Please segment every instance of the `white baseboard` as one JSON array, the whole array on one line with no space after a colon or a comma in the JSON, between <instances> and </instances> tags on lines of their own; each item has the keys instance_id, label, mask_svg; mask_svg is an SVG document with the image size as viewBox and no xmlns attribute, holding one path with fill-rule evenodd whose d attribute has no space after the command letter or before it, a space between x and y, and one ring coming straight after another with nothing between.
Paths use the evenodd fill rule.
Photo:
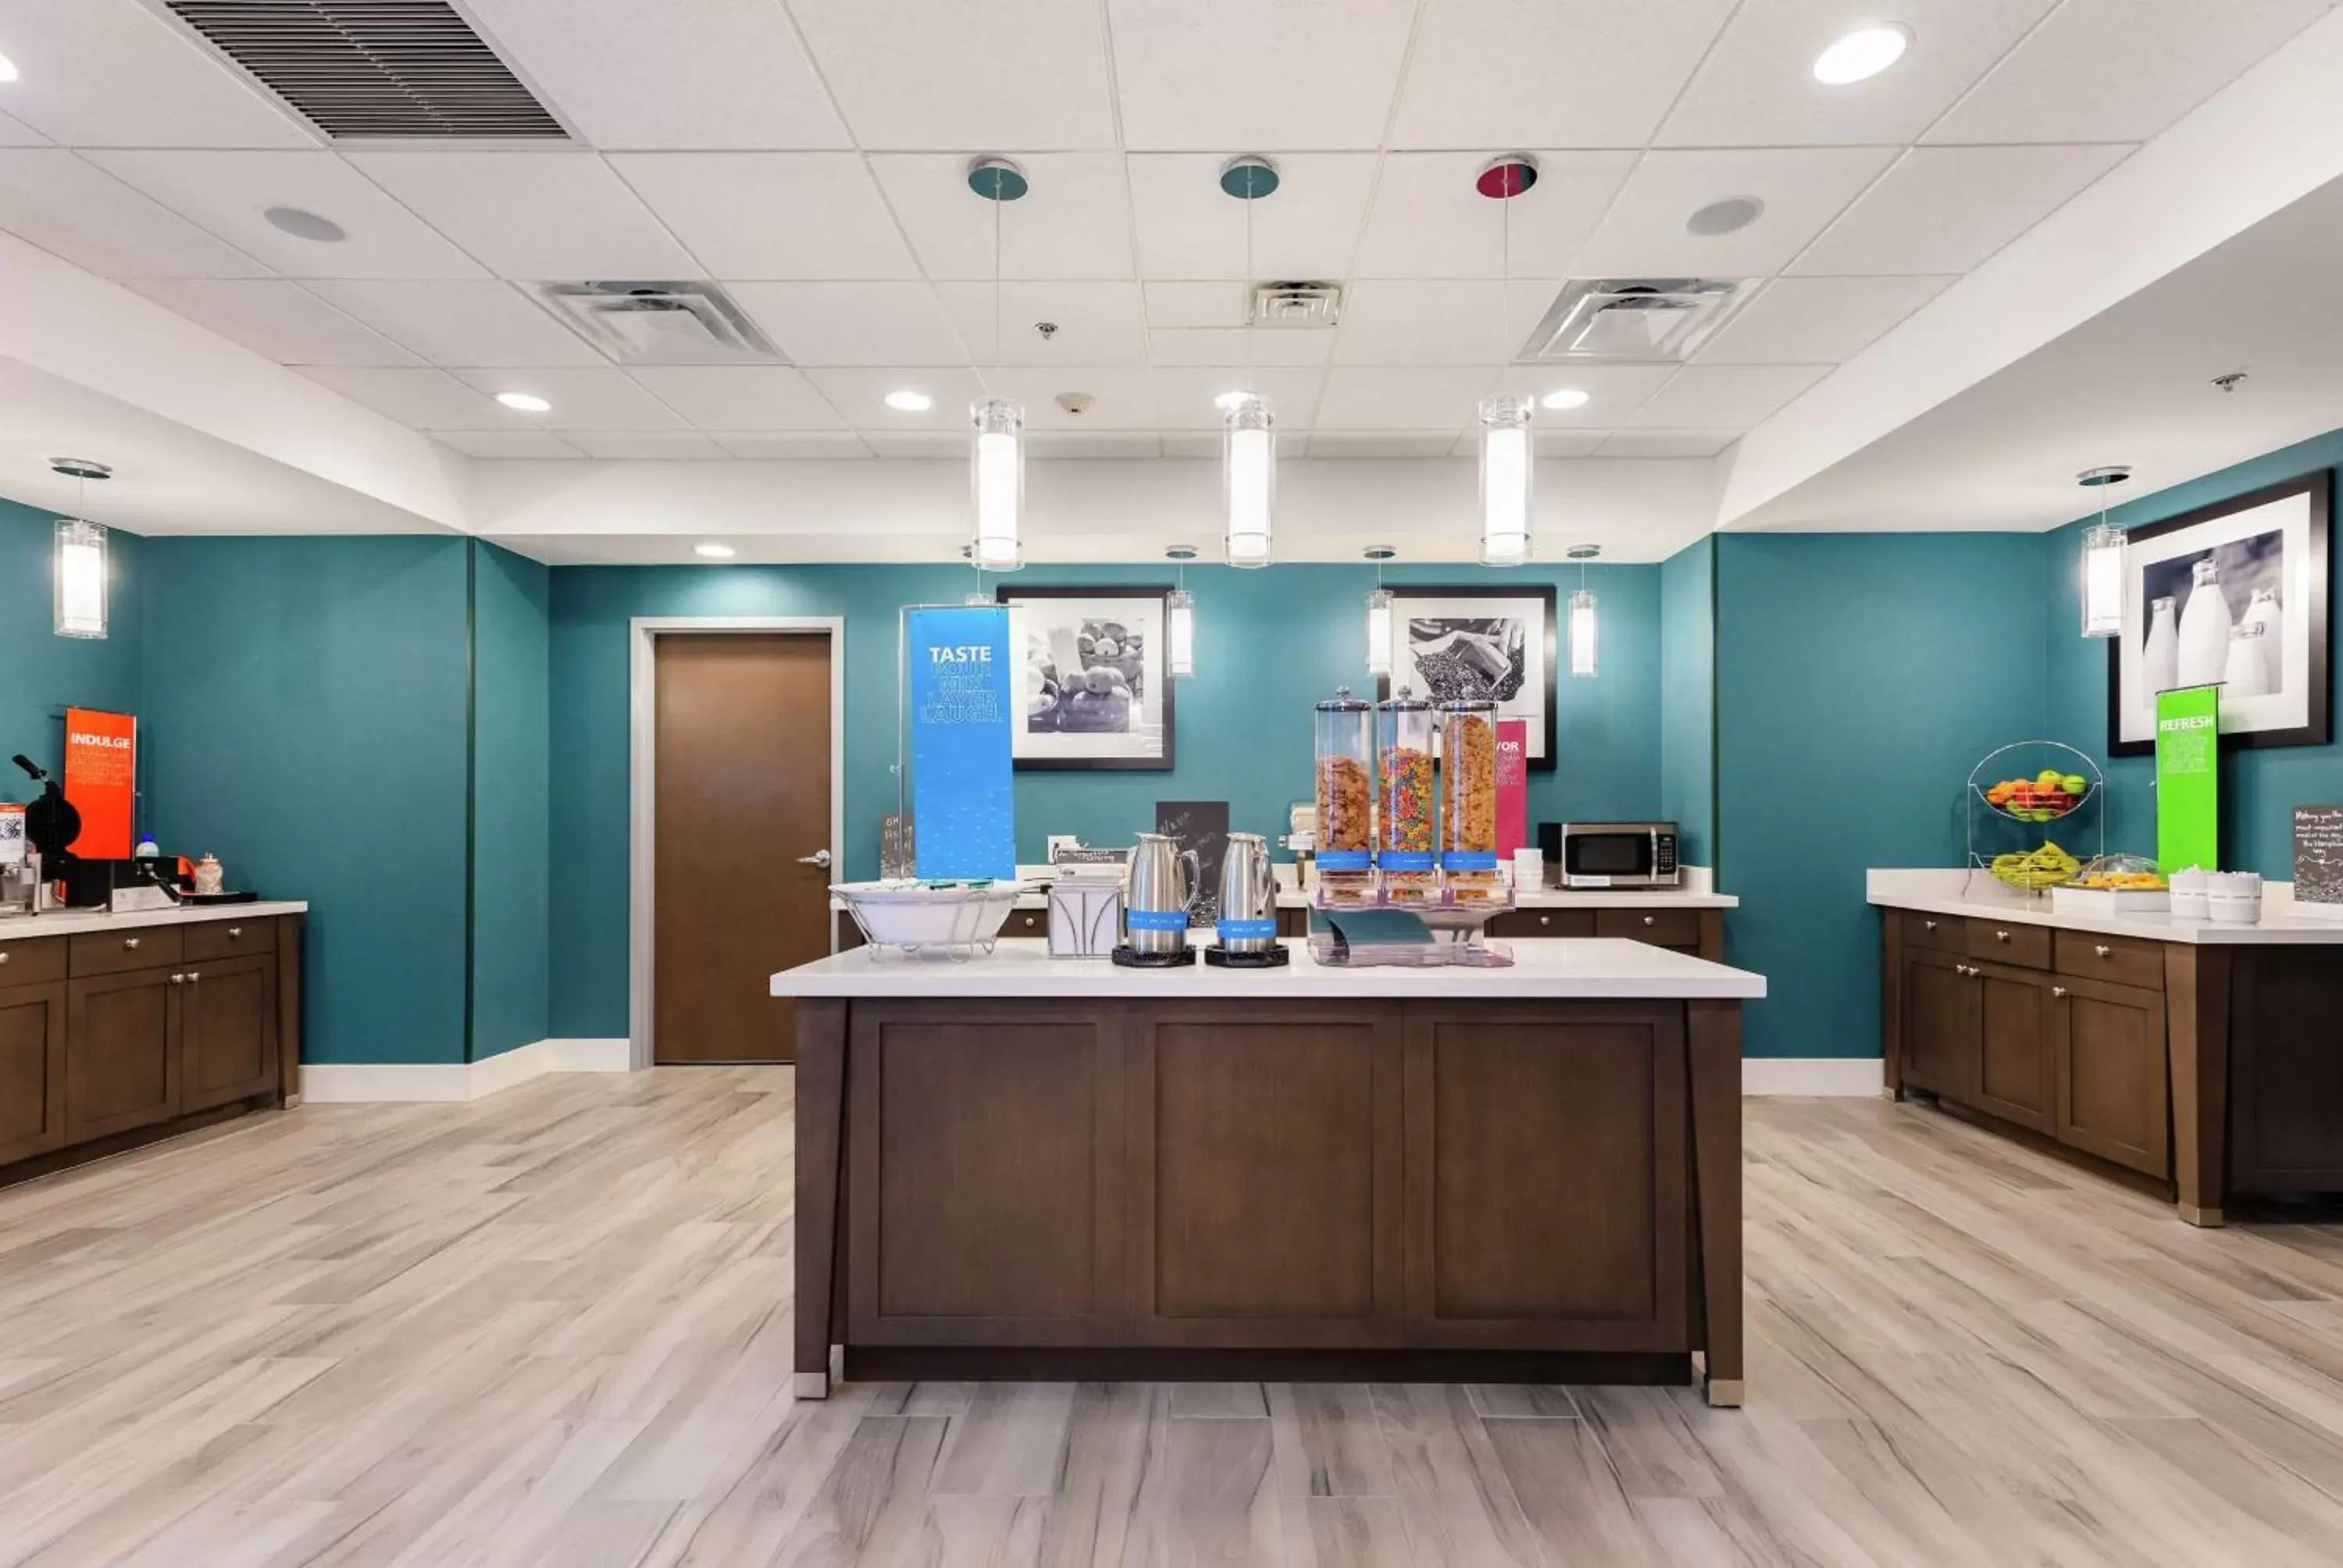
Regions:
<instances>
[{"instance_id":1,"label":"white baseboard","mask_svg":"<svg viewBox=\"0 0 2343 1568\"><path fill-rule=\"evenodd\" d=\"M1874 1058L1745 1058L1743 1061L1743 1093L1746 1096L1807 1096L1877 1097L1885 1091L1884 1060Z\"/></svg>"},{"instance_id":2,"label":"white baseboard","mask_svg":"<svg viewBox=\"0 0 2343 1568\"><path fill-rule=\"evenodd\" d=\"M304 1065L300 1070L300 1097L303 1103L401 1102L464 1102L478 1100L549 1072L630 1070L630 1042L620 1039L546 1039L469 1063L364 1064Z\"/></svg>"}]
</instances>

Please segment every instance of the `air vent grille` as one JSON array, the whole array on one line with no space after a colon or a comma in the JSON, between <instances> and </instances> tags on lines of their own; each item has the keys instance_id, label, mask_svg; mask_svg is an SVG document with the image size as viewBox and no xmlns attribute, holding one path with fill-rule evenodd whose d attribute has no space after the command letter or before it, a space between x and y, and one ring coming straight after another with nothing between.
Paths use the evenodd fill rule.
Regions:
<instances>
[{"instance_id":1,"label":"air vent grille","mask_svg":"<svg viewBox=\"0 0 2343 1568\"><path fill-rule=\"evenodd\" d=\"M1757 279L1616 278L1571 281L1565 285L1516 358L1525 362L1677 363L1690 357L1750 296Z\"/></svg>"},{"instance_id":2,"label":"air vent grille","mask_svg":"<svg viewBox=\"0 0 2343 1568\"><path fill-rule=\"evenodd\" d=\"M566 138L565 129L453 7L442 0L164 0L173 14L327 135L336 138Z\"/></svg>"}]
</instances>

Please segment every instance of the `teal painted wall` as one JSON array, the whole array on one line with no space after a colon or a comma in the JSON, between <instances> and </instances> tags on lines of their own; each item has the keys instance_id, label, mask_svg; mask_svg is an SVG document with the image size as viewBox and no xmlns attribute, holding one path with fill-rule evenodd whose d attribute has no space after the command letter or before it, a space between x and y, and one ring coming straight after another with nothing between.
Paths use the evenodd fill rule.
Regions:
<instances>
[{"instance_id":1,"label":"teal painted wall","mask_svg":"<svg viewBox=\"0 0 2343 1568\"><path fill-rule=\"evenodd\" d=\"M474 694L474 847L471 866L473 916L471 1057L478 1060L548 1037L550 849L548 817L550 571L544 566L490 544L471 545Z\"/></svg>"},{"instance_id":2,"label":"teal painted wall","mask_svg":"<svg viewBox=\"0 0 2343 1568\"><path fill-rule=\"evenodd\" d=\"M2094 516L2046 537L2043 566L2050 629L2047 666L2050 734L2108 763L2111 847L2153 855L2156 847L2152 758L2107 759L2107 644L2076 635L2079 623L2079 534ZM2287 880L2293 877L2292 810L2297 805L2343 801L2343 751L2330 746L2223 749L2221 770L2224 866ZM2343 469L2343 431L2336 431L2168 489L2148 494L2111 510L2110 520L2127 527L2141 526L2322 468ZM2330 542L2329 634L2343 625L2343 536ZM2330 680L2330 724L2337 690Z\"/></svg>"},{"instance_id":3,"label":"teal painted wall","mask_svg":"<svg viewBox=\"0 0 2343 1568\"><path fill-rule=\"evenodd\" d=\"M1715 541L1705 537L1665 561L1660 568L1660 661L1661 819L1678 824L1682 865L1715 866Z\"/></svg>"},{"instance_id":4,"label":"teal painted wall","mask_svg":"<svg viewBox=\"0 0 2343 1568\"><path fill-rule=\"evenodd\" d=\"M62 766L62 723L57 710L68 705L133 713L139 712L143 638L140 601L145 541L117 529L109 535L109 636L103 640L55 637L53 598L55 514L0 499L0 801L27 801L37 787L5 759L18 751L54 773Z\"/></svg>"},{"instance_id":5,"label":"teal painted wall","mask_svg":"<svg viewBox=\"0 0 2343 1568\"><path fill-rule=\"evenodd\" d=\"M466 540L405 538L153 538L146 541L144 699L147 719L146 774L157 839L176 852L218 854L233 884L312 902L304 951L307 1062L446 1062L464 1060Z\"/></svg>"},{"instance_id":6,"label":"teal painted wall","mask_svg":"<svg viewBox=\"0 0 2343 1568\"><path fill-rule=\"evenodd\" d=\"M1962 864L1962 790L1971 767L1994 746L2039 735L2046 721L2042 535L1725 535L1716 538L1719 598L1716 628L1719 885L1743 900L1727 920L1728 961L1765 974L1770 995L1748 1009L1744 1050L1752 1057L1866 1056L1879 1053L1877 917L1864 902L1867 868Z\"/></svg>"},{"instance_id":7,"label":"teal painted wall","mask_svg":"<svg viewBox=\"0 0 2343 1568\"><path fill-rule=\"evenodd\" d=\"M846 622L846 875L876 875L879 821L895 805L896 610L904 602L960 602L977 580L964 568L567 568L552 573L552 902L553 1035L603 1038L627 1032L628 621L635 616L844 616ZM1187 582L1198 598L1197 678L1179 683L1176 713L1173 772L1024 774L1017 781L1019 858L1040 860L1047 833L1071 832L1109 844L1151 825L1159 799L1228 799L1238 829L1282 834L1289 805L1310 788L1312 703L1344 681L1363 689L1363 598L1374 580L1371 568L1299 564L1255 573L1192 567ZM1650 816L1660 804L1659 570L1649 566L1594 568L1603 617L1603 671L1595 680L1560 680L1558 769L1532 776L1530 818ZM1469 565L1387 570L1389 582L1577 585L1576 568L1492 574ZM1017 583L1172 585L1167 568L1032 568Z\"/></svg>"}]
</instances>

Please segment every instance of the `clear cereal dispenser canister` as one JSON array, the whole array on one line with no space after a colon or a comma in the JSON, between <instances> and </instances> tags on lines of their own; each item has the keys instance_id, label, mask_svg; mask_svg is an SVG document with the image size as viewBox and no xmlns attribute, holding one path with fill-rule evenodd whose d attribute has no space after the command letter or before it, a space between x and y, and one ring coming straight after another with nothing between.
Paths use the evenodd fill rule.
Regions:
<instances>
[{"instance_id":1,"label":"clear cereal dispenser canister","mask_svg":"<svg viewBox=\"0 0 2343 1568\"><path fill-rule=\"evenodd\" d=\"M1315 791L1318 826L1316 858L1321 901L1330 905L1356 906L1374 901L1373 839L1373 708L1343 688L1315 706Z\"/></svg>"}]
</instances>

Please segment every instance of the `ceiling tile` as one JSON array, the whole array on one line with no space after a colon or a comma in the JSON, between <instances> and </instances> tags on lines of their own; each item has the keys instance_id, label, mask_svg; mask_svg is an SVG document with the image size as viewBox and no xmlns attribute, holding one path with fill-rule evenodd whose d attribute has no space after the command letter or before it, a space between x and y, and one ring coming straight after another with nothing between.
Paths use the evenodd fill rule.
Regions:
<instances>
[{"instance_id":1,"label":"ceiling tile","mask_svg":"<svg viewBox=\"0 0 2343 1568\"><path fill-rule=\"evenodd\" d=\"M974 357L981 363L1016 365L1144 365L1147 349L1143 307L1138 285L1132 281L1010 282L1001 287L997 315L994 286L989 283L948 283L934 289ZM1002 337L999 352L992 352L996 318ZM1057 328L1046 337L1037 329L1045 321Z\"/></svg>"},{"instance_id":2,"label":"ceiling tile","mask_svg":"<svg viewBox=\"0 0 2343 1568\"><path fill-rule=\"evenodd\" d=\"M485 431L528 429L532 418L505 408L443 370L427 368L310 367L300 369L304 375L398 422L428 431Z\"/></svg>"},{"instance_id":3,"label":"ceiling tile","mask_svg":"<svg viewBox=\"0 0 2343 1568\"><path fill-rule=\"evenodd\" d=\"M1790 270L1808 275L1965 273L1978 265L2107 172L2131 151L2127 146L2101 146L1926 147L1911 149L1799 257Z\"/></svg>"},{"instance_id":4,"label":"ceiling tile","mask_svg":"<svg viewBox=\"0 0 2343 1568\"><path fill-rule=\"evenodd\" d=\"M50 146L49 140L22 122L4 114L0 114L0 147L41 147Z\"/></svg>"},{"instance_id":5,"label":"ceiling tile","mask_svg":"<svg viewBox=\"0 0 2343 1568\"><path fill-rule=\"evenodd\" d=\"M729 459L732 454L705 435L696 432L577 432L567 437L589 457L607 460L646 461Z\"/></svg>"},{"instance_id":6,"label":"ceiling tile","mask_svg":"<svg viewBox=\"0 0 2343 1568\"><path fill-rule=\"evenodd\" d=\"M1640 407L1626 422L1636 428L1703 429L1745 428L1756 425L1826 376L1832 366L1783 366L1696 365L1685 367Z\"/></svg>"},{"instance_id":7,"label":"ceiling tile","mask_svg":"<svg viewBox=\"0 0 2343 1568\"><path fill-rule=\"evenodd\" d=\"M414 355L294 283L282 280L246 279L219 280L133 280L128 286L172 310L282 365L412 366L421 363Z\"/></svg>"},{"instance_id":8,"label":"ceiling tile","mask_svg":"<svg viewBox=\"0 0 2343 1568\"><path fill-rule=\"evenodd\" d=\"M1248 274L1246 217L1252 216L1250 275L1252 279L1338 279L1348 276L1373 184L1376 157L1371 153L1309 153L1272 155L1281 183L1274 194L1248 204L1225 195L1217 183L1229 155L1214 154L1134 154L1127 160L1140 274L1150 279L1245 279Z\"/></svg>"},{"instance_id":9,"label":"ceiling tile","mask_svg":"<svg viewBox=\"0 0 2343 1568\"><path fill-rule=\"evenodd\" d=\"M5 50L21 74L5 90L8 113L61 145L82 146L303 148L318 145L304 126L201 45L136 0L9 0L5 8Z\"/></svg>"},{"instance_id":10,"label":"ceiling tile","mask_svg":"<svg viewBox=\"0 0 2343 1568\"><path fill-rule=\"evenodd\" d=\"M1029 457L1046 460L1156 458L1161 456L1161 443L1154 434L1132 432L1041 432L1031 437L1027 445Z\"/></svg>"},{"instance_id":11,"label":"ceiling tile","mask_svg":"<svg viewBox=\"0 0 2343 1568\"><path fill-rule=\"evenodd\" d=\"M1955 281L1951 276L1879 276L1782 277L1769 282L1694 357L1698 364L1839 364L1854 357Z\"/></svg>"},{"instance_id":12,"label":"ceiling tile","mask_svg":"<svg viewBox=\"0 0 2343 1568\"><path fill-rule=\"evenodd\" d=\"M1156 427L1154 389L1150 372L1142 367L1116 366L1057 368L990 367L983 376L988 393L1018 400L1024 406L1028 431L1063 430L1153 431ZM1076 415L1060 407L1056 400L1061 394L1087 394L1093 400L1086 411ZM881 421L866 421L863 427L891 428ZM960 428L967 428L964 409Z\"/></svg>"},{"instance_id":13,"label":"ceiling tile","mask_svg":"<svg viewBox=\"0 0 2343 1568\"><path fill-rule=\"evenodd\" d=\"M1107 0L1124 145L1134 151L1279 147L1328 150L1381 146L1414 21L1416 0Z\"/></svg>"},{"instance_id":14,"label":"ceiling tile","mask_svg":"<svg viewBox=\"0 0 2343 1568\"><path fill-rule=\"evenodd\" d=\"M1242 327L1245 319L1249 290L1242 281L1233 277L1222 280L1165 281L1153 279L1141 284L1146 317L1150 328L1219 328L1233 331Z\"/></svg>"},{"instance_id":15,"label":"ceiling tile","mask_svg":"<svg viewBox=\"0 0 2343 1568\"><path fill-rule=\"evenodd\" d=\"M2056 0L1897 0L1892 18L1912 31L1914 45L1892 68L1865 81L1833 86L1815 81L1812 66L1823 50L1863 19L1843 0L1746 0L1709 54L1655 139L1663 146L1733 146L1874 144L1903 145L1912 141L2050 10Z\"/></svg>"},{"instance_id":16,"label":"ceiling tile","mask_svg":"<svg viewBox=\"0 0 2343 1568\"><path fill-rule=\"evenodd\" d=\"M1732 10L1734 0L1428 0L1393 126L1392 146L1413 148L1493 149L1513 146L1643 147Z\"/></svg>"},{"instance_id":17,"label":"ceiling tile","mask_svg":"<svg viewBox=\"0 0 2343 1568\"><path fill-rule=\"evenodd\" d=\"M467 456L483 459L511 460L582 458L586 454L561 437L548 432L525 430L502 430L495 431L450 431L436 433L433 438Z\"/></svg>"},{"instance_id":18,"label":"ceiling tile","mask_svg":"<svg viewBox=\"0 0 2343 1568\"><path fill-rule=\"evenodd\" d=\"M1254 329L1229 328L1156 328L1148 332L1150 361L1156 366L1211 366L1249 363L1262 367L1325 365L1332 357L1337 333L1328 328Z\"/></svg>"},{"instance_id":19,"label":"ceiling tile","mask_svg":"<svg viewBox=\"0 0 2343 1568\"><path fill-rule=\"evenodd\" d=\"M970 429L970 405L984 393L975 370L960 367L890 369L819 367L808 369L805 376L848 423L857 428L903 431ZM922 392L930 398L930 407L922 412L903 412L887 407L885 396L898 390Z\"/></svg>"},{"instance_id":20,"label":"ceiling tile","mask_svg":"<svg viewBox=\"0 0 2343 1568\"><path fill-rule=\"evenodd\" d=\"M1599 429L1556 429L1544 427L1541 415L1541 425L1536 432L1534 448L1536 457L1541 460L1579 458L1593 456L1608 437L1609 433ZM1451 456L1478 458L1480 434L1479 430L1468 430L1456 438Z\"/></svg>"},{"instance_id":21,"label":"ceiling tile","mask_svg":"<svg viewBox=\"0 0 2343 1568\"><path fill-rule=\"evenodd\" d=\"M314 280L310 289L343 310L437 365L469 367L600 366L604 357L511 284L493 279L447 281Z\"/></svg>"},{"instance_id":22,"label":"ceiling tile","mask_svg":"<svg viewBox=\"0 0 2343 1568\"><path fill-rule=\"evenodd\" d=\"M705 430L836 430L847 424L799 371L785 367L754 366L635 367L632 377L694 426Z\"/></svg>"},{"instance_id":23,"label":"ceiling tile","mask_svg":"<svg viewBox=\"0 0 2343 1568\"><path fill-rule=\"evenodd\" d=\"M790 433L749 432L713 432L710 437L738 458L752 460L807 460L868 459L874 454L860 437L850 432Z\"/></svg>"},{"instance_id":24,"label":"ceiling tile","mask_svg":"<svg viewBox=\"0 0 2343 1568\"><path fill-rule=\"evenodd\" d=\"M801 366L929 366L967 362L968 354L931 287L922 282L744 282L729 286L733 297L793 362Z\"/></svg>"},{"instance_id":25,"label":"ceiling tile","mask_svg":"<svg viewBox=\"0 0 2343 1568\"><path fill-rule=\"evenodd\" d=\"M1515 366L1507 368L1491 390L1542 397L1550 393L1570 388L1587 394L1586 403L1569 409L1536 408L1533 417L1542 446L1547 433L1566 429L1600 429L1621 425L1675 373L1675 367L1664 365L1590 365L1548 367Z\"/></svg>"},{"instance_id":26,"label":"ceiling tile","mask_svg":"<svg viewBox=\"0 0 2343 1568\"><path fill-rule=\"evenodd\" d=\"M860 431L863 441L877 457L897 459L952 460L966 462L970 455L967 437L939 433Z\"/></svg>"},{"instance_id":27,"label":"ceiling tile","mask_svg":"<svg viewBox=\"0 0 2343 1568\"><path fill-rule=\"evenodd\" d=\"M1355 432L1330 432L1322 429L1310 434L1304 456L1312 458L1364 458L1368 459L1442 457L1451 455L1458 447L1459 436L1454 429Z\"/></svg>"},{"instance_id":28,"label":"ceiling tile","mask_svg":"<svg viewBox=\"0 0 2343 1568\"><path fill-rule=\"evenodd\" d=\"M567 150L526 152L402 152L350 154L349 162L500 276L530 280L684 278L702 276L700 268L601 158Z\"/></svg>"},{"instance_id":29,"label":"ceiling tile","mask_svg":"<svg viewBox=\"0 0 2343 1568\"><path fill-rule=\"evenodd\" d=\"M297 277L443 278L483 276L483 268L338 156L329 152L113 150L89 153L92 161L277 271ZM267 223L262 213L280 205L323 216L347 231L344 240L327 244L294 237Z\"/></svg>"},{"instance_id":30,"label":"ceiling tile","mask_svg":"<svg viewBox=\"0 0 2343 1568\"><path fill-rule=\"evenodd\" d=\"M1927 143L2141 142L2152 137L2329 10L2329 0L2258 0L2243 5L2213 0L2067 0L1926 134Z\"/></svg>"},{"instance_id":31,"label":"ceiling tile","mask_svg":"<svg viewBox=\"0 0 2343 1568\"><path fill-rule=\"evenodd\" d=\"M851 142L780 5L755 0L660 0L657 25L646 25L643 0L469 0L468 8L508 56L592 145L604 148L762 149L847 147Z\"/></svg>"},{"instance_id":32,"label":"ceiling tile","mask_svg":"<svg viewBox=\"0 0 2343 1568\"><path fill-rule=\"evenodd\" d=\"M996 204L978 196L968 186L969 156L955 154L875 155L870 166L918 257L919 269L933 279L1050 278L1127 279L1133 276L1130 205L1122 158L1114 153L1008 154L1028 176L1029 193L1014 203Z\"/></svg>"},{"instance_id":33,"label":"ceiling tile","mask_svg":"<svg viewBox=\"0 0 2343 1568\"><path fill-rule=\"evenodd\" d=\"M1738 430L1668 430L1615 431L1604 440L1597 455L1608 458L1704 458L1714 457L1740 437Z\"/></svg>"},{"instance_id":34,"label":"ceiling tile","mask_svg":"<svg viewBox=\"0 0 2343 1568\"><path fill-rule=\"evenodd\" d=\"M454 372L461 381L492 397L508 391L525 391L543 397L553 405L549 412L519 417L535 427L565 431L659 431L682 428L685 421L656 397L616 368L534 367L517 369L470 368Z\"/></svg>"},{"instance_id":35,"label":"ceiling tile","mask_svg":"<svg viewBox=\"0 0 2343 1568\"><path fill-rule=\"evenodd\" d=\"M259 277L270 275L267 268L71 152L55 147L0 150L0 226L87 270L113 277Z\"/></svg>"},{"instance_id":36,"label":"ceiling tile","mask_svg":"<svg viewBox=\"0 0 2343 1568\"><path fill-rule=\"evenodd\" d=\"M1165 432L1159 437L1162 454L1165 458L1186 460L1210 459L1218 460L1223 457L1222 438L1216 435L1190 434ZM1280 441L1280 450L1306 447L1306 436L1295 436L1289 441Z\"/></svg>"},{"instance_id":37,"label":"ceiling tile","mask_svg":"<svg viewBox=\"0 0 2343 1568\"><path fill-rule=\"evenodd\" d=\"M1653 276L1756 276L1777 273L1896 156L1891 148L1843 148L1664 151L1645 155L1592 238L1569 270L1577 277ZM1695 236L1685 226L1694 213L1710 203L1734 196L1755 197L1765 204L1761 216L1740 230L1718 236Z\"/></svg>"},{"instance_id":38,"label":"ceiling tile","mask_svg":"<svg viewBox=\"0 0 2343 1568\"><path fill-rule=\"evenodd\" d=\"M1306 429L1313 427L1326 373L1314 368L1158 367L1152 371L1155 399L1155 427L1163 430L1190 429L1219 430L1223 415L1214 401L1222 393L1248 387L1269 401L1279 429Z\"/></svg>"},{"instance_id":39,"label":"ceiling tile","mask_svg":"<svg viewBox=\"0 0 2343 1568\"><path fill-rule=\"evenodd\" d=\"M608 162L712 276L731 279L907 278L920 276L910 251L860 156L850 153L655 153L612 156Z\"/></svg>"},{"instance_id":40,"label":"ceiling tile","mask_svg":"<svg viewBox=\"0 0 2343 1568\"><path fill-rule=\"evenodd\" d=\"M1538 179L1530 190L1506 203L1483 197L1474 187L1475 177L1489 160L1486 153L1398 153L1386 156L1354 271L1362 277L1460 278L1555 276L1564 273L1602 219L1637 160L1634 152L1537 152Z\"/></svg>"},{"instance_id":41,"label":"ceiling tile","mask_svg":"<svg viewBox=\"0 0 2343 1568\"><path fill-rule=\"evenodd\" d=\"M1489 377L1530 334L1550 303L1551 283L1527 280L1509 286L1499 281L1444 281L1369 279L1355 283L1349 290L1333 352L1335 363L1398 365L1475 364L1486 367Z\"/></svg>"},{"instance_id":42,"label":"ceiling tile","mask_svg":"<svg viewBox=\"0 0 2343 1568\"><path fill-rule=\"evenodd\" d=\"M866 149L1112 148L1116 144L1100 9L1095 0L1017 0L1012 4L926 0L788 0L817 63L859 144Z\"/></svg>"},{"instance_id":43,"label":"ceiling tile","mask_svg":"<svg viewBox=\"0 0 2343 1568\"><path fill-rule=\"evenodd\" d=\"M1327 373L1314 428L1321 430L1423 430L1442 427L1453 433L1475 419L1479 403L1495 378L1488 367L1450 367L1425 368L1353 367L1337 365Z\"/></svg>"}]
</instances>

